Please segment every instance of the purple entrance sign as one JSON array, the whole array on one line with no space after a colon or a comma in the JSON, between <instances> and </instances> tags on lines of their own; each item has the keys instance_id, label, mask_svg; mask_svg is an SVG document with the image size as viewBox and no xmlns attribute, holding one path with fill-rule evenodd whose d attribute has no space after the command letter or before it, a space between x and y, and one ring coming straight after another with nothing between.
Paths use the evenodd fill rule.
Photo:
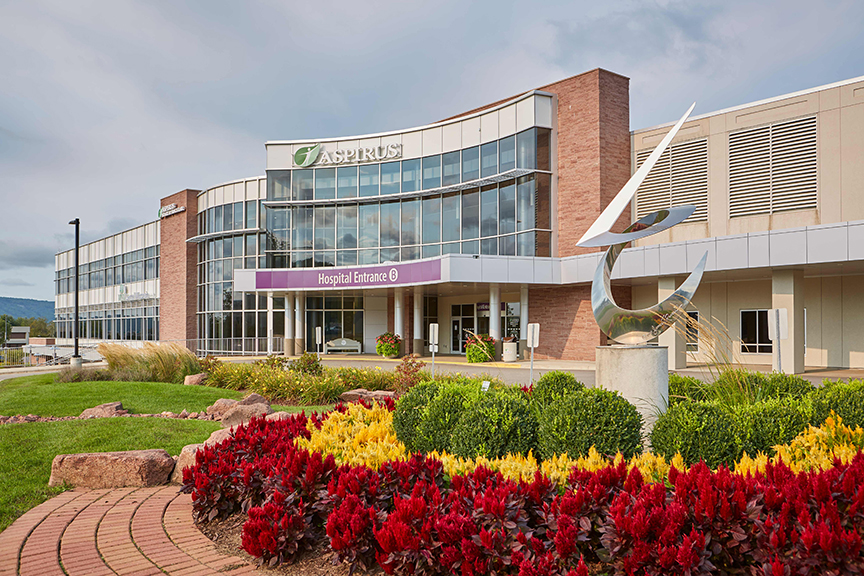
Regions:
<instances>
[{"instance_id":1,"label":"purple entrance sign","mask_svg":"<svg viewBox=\"0 0 864 576\"><path fill-rule=\"evenodd\" d=\"M385 287L433 282L441 279L441 259L430 260L388 265L332 268L323 268L259 271L255 272L256 290L325 289Z\"/></svg>"}]
</instances>

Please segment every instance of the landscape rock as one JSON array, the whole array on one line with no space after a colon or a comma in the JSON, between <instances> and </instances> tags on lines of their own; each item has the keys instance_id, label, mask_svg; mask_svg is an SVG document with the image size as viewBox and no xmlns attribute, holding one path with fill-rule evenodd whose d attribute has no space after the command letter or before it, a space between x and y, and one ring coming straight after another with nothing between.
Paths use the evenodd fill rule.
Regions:
<instances>
[{"instance_id":1,"label":"landscape rock","mask_svg":"<svg viewBox=\"0 0 864 576\"><path fill-rule=\"evenodd\" d=\"M269 401L262 396L256 393L252 393L240 400L240 405L245 405L264 404L269 405Z\"/></svg>"},{"instance_id":2,"label":"landscape rock","mask_svg":"<svg viewBox=\"0 0 864 576\"><path fill-rule=\"evenodd\" d=\"M282 411L277 411L279 412L274 412L266 416L265 419L269 421L275 421L284 420L290 418L292 414Z\"/></svg>"},{"instance_id":3,"label":"landscape rock","mask_svg":"<svg viewBox=\"0 0 864 576\"><path fill-rule=\"evenodd\" d=\"M369 391L364 388L359 388L357 389L351 390L344 392L340 395L340 399L344 402L355 402L362 398L362 399L366 399L369 395Z\"/></svg>"},{"instance_id":4,"label":"landscape rock","mask_svg":"<svg viewBox=\"0 0 864 576\"><path fill-rule=\"evenodd\" d=\"M128 414L128 410L123 409L122 404L120 401L106 403L90 408L84 410L80 416L81 419L92 418L98 418L119 416Z\"/></svg>"},{"instance_id":5,"label":"landscape rock","mask_svg":"<svg viewBox=\"0 0 864 576\"><path fill-rule=\"evenodd\" d=\"M203 443L207 446L213 446L218 444L230 437L232 432L233 432L234 428L225 428L214 431L208 439Z\"/></svg>"},{"instance_id":6,"label":"landscape rock","mask_svg":"<svg viewBox=\"0 0 864 576\"><path fill-rule=\"evenodd\" d=\"M221 418L221 423L223 428L228 428L249 422L253 417L270 415L273 411L269 404L258 404L246 405L238 404L229 409Z\"/></svg>"},{"instance_id":7,"label":"landscape rock","mask_svg":"<svg viewBox=\"0 0 864 576\"><path fill-rule=\"evenodd\" d=\"M183 471L185 468L193 466L195 463L195 455L198 450L204 447L203 443L193 444L184 446L176 461L174 469L171 475L170 481L171 483L182 484L183 478Z\"/></svg>"},{"instance_id":8,"label":"landscape rock","mask_svg":"<svg viewBox=\"0 0 864 576\"><path fill-rule=\"evenodd\" d=\"M223 398L218 400L206 409L206 413L213 416L218 419L220 419L224 416L226 412L236 405L239 404L237 400Z\"/></svg>"},{"instance_id":9,"label":"landscape rock","mask_svg":"<svg viewBox=\"0 0 864 576\"><path fill-rule=\"evenodd\" d=\"M178 416L178 418L185 419L189 417L189 414L187 410L185 409L184 408Z\"/></svg>"},{"instance_id":10,"label":"landscape rock","mask_svg":"<svg viewBox=\"0 0 864 576\"><path fill-rule=\"evenodd\" d=\"M191 412L193 413L189 413L187 417L190 419L196 419L199 417L199 413L197 412Z\"/></svg>"},{"instance_id":11,"label":"landscape rock","mask_svg":"<svg viewBox=\"0 0 864 576\"><path fill-rule=\"evenodd\" d=\"M194 385L198 386L203 384L207 377L207 373L201 373L199 374L187 375L184 379L184 385Z\"/></svg>"},{"instance_id":12,"label":"landscape rock","mask_svg":"<svg viewBox=\"0 0 864 576\"><path fill-rule=\"evenodd\" d=\"M383 402L387 399L395 399L395 392L389 391L380 390L369 393L369 399L371 400Z\"/></svg>"},{"instance_id":13,"label":"landscape rock","mask_svg":"<svg viewBox=\"0 0 864 576\"><path fill-rule=\"evenodd\" d=\"M65 482L72 486L96 489L128 487L148 487L161 485L166 483L174 467L174 459L163 449L150 449L133 451L58 455L53 459L49 486L57 486Z\"/></svg>"}]
</instances>

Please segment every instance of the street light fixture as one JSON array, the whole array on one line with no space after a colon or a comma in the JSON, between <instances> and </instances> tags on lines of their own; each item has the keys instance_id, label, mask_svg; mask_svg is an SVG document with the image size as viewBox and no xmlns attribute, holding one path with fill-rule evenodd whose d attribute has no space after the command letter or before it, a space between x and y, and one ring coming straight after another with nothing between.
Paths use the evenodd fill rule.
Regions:
<instances>
[{"instance_id":1,"label":"street light fixture","mask_svg":"<svg viewBox=\"0 0 864 576\"><path fill-rule=\"evenodd\" d=\"M80 229L80 220L77 218L68 223L75 227L74 275L74 314L73 325L74 353L70 361L70 365L74 367L79 367L83 364L79 354L79 269Z\"/></svg>"}]
</instances>

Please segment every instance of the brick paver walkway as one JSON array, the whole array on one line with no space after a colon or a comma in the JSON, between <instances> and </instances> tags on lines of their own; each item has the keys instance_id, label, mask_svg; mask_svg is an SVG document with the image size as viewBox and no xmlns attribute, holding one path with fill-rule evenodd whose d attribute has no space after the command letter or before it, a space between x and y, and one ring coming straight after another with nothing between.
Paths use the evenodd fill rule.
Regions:
<instances>
[{"instance_id":1,"label":"brick paver walkway","mask_svg":"<svg viewBox=\"0 0 864 576\"><path fill-rule=\"evenodd\" d=\"M93 490L77 489L65 492L29 511L0 534L0 576L103 576L140 576L170 574L180 576L229 575L252 574L256 569L237 556L227 556L217 551L212 542L193 525L191 496L177 493L177 485L153 488L127 488L111 490Z\"/></svg>"}]
</instances>

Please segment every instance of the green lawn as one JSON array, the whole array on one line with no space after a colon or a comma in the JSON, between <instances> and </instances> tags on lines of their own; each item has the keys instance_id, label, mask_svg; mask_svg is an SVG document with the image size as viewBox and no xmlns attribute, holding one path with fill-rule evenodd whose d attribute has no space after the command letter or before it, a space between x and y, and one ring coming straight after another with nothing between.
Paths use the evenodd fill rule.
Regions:
<instances>
[{"instance_id":1,"label":"green lawn","mask_svg":"<svg viewBox=\"0 0 864 576\"><path fill-rule=\"evenodd\" d=\"M175 456L185 445L205 441L221 424L211 421L140 418L101 419L0 425L0 532L26 511L63 490L47 487L52 460L58 454L163 448ZM84 409L108 402L119 401L132 413L159 413L166 411L178 413L185 409L191 412L201 411L220 398L242 399L244 393L224 389L163 383L114 382L55 383L53 373L0 381L0 415L78 416ZM332 406L274 406L274 410L293 412L328 411Z\"/></svg>"},{"instance_id":2,"label":"green lawn","mask_svg":"<svg viewBox=\"0 0 864 576\"><path fill-rule=\"evenodd\" d=\"M34 414L40 416L79 416L83 410L103 403L121 401L124 408L133 413L159 413L166 411L178 413L185 409L191 412L201 411L221 397L239 399L244 395L240 392L223 389L166 383L115 382L54 383L54 374L45 374L0 381L0 414L7 416Z\"/></svg>"},{"instance_id":3,"label":"green lawn","mask_svg":"<svg viewBox=\"0 0 864 576\"><path fill-rule=\"evenodd\" d=\"M154 418L108 418L104 419L27 423L0 426L0 530L4 529L23 513L60 492L61 488L47 487L52 460L58 454L163 448L173 455L177 455L185 444L204 442L214 430L221 428L219 422Z\"/></svg>"}]
</instances>

